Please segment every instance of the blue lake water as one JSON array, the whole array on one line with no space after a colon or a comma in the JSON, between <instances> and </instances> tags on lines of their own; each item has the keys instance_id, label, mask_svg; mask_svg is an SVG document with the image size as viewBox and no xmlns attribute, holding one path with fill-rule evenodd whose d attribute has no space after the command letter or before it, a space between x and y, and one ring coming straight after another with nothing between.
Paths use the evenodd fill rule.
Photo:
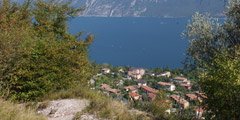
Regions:
<instances>
[{"instance_id":1,"label":"blue lake water","mask_svg":"<svg viewBox=\"0 0 240 120\"><path fill-rule=\"evenodd\" d=\"M88 33L86 34L91 33L95 35L95 40L90 49L90 56L91 60L100 63L108 63L117 66L122 65L126 66L141 67L149 68L160 67L166 67L175 68L182 67L182 63L185 57L185 53L188 42L181 37L181 33L185 30L186 25L189 18L112 18L90 17L79 17L72 19L69 23L70 27L69 28L71 33L75 33L81 31Z\"/></svg>"}]
</instances>

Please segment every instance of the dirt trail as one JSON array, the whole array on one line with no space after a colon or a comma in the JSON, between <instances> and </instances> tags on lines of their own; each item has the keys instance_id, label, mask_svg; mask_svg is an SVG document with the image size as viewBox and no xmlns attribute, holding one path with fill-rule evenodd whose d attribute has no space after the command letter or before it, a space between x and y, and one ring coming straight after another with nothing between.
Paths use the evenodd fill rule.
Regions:
<instances>
[{"instance_id":1,"label":"dirt trail","mask_svg":"<svg viewBox=\"0 0 240 120\"><path fill-rule=\"evenodd\" d=\"M87 100L71 99L67 99L63 100L59 100L51 101L49 102L47 107L43 109L38 111L38 113L43 114L45 116L47 116L48 120L72 120L76 114L76 113L80 112L86 108L91 103ZM98 120L94 115L90 115L84 114L86 115L81 116L81 119L84 120Z\"/></svg>"}]
</instances>

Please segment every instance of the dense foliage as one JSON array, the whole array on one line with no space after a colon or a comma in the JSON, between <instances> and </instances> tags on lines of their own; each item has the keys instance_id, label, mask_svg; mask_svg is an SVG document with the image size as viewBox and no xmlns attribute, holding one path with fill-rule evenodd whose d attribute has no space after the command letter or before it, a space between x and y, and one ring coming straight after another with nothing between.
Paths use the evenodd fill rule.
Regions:
<instances>
[{"instance_id":1,"label":"dense foliage","mask_svg":"<svg viewBox=\"0 0 240 120\"><path fill-rule=\"evenodd\" d=\"M216 19L208 17L210 15L202 15L198 13L192 17L192 21L188 24L187 29L185 35L189 39L188 58L186 62L186 66L189 70L193 70L198 76L200 80L200 85L203 91L207 94L208 98L206 101L206 107L209 111L209 117L216 119L240 119L240 113L238 112L240 109L239 102L240 104L240 48L240 0L230 0L229 5L224 23L220 24Z\"/></svg>"},{"instance_id":2,"label":"dense foliage","mask_svg":"<svg viewBox=\"0 0 240 120\"><path fill-rule=\"evenodd\" d=\"M76 9L70 6L70 3L60 3L57 1L51 0L47 1L39 0L37 1L25 0L24 4L19 4L15 3L10 0L3 0L0 4L0 95L5 98L9 99L26 101L30 100L34 100L43 95L49 92L67 89L80 84L85 86L90 78L93 70L91 64L88 59L88 48L94 37L90 35L84 40L80 40L79 36L75 36L68 33L67 20L72 17L78 14L81 9Z\"/></svg>"}]
</instances>

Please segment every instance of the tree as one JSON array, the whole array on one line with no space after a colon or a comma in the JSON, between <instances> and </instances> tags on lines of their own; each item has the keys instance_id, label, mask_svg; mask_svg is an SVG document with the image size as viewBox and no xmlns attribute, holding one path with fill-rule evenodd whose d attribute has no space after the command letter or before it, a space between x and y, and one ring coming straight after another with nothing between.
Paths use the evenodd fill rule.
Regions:
<instances>
[{"instance_id":1,"label":"tree","mask_svg":"<svg viewBox=\"0 0 240 120\"><path fill-rule=\"evenodd\" d=\"M186 36L189 40L189 45L187 53L188 57L185 64L188 70L194 71L198 77L200 81L199 82L201 88L206 94L208 98L205 102L211 118L218 119L240 119L240 113L238 112L240 109L239 104L240 100L239 96L240 92L240 77L239 75L240 51L240 0L231 0L227 11L226 18L225 22L222 24L218 23L216 19L212 18L208 15L203 15L196 13L193 17L191 22L187 25L187 29L185 33Z\"/></svg>"},{"instance_id":2,"label":"tree","mask_svg":"<svg viewBox=\"0 0 240 120\"><path fill-rule=\"evenodd\" d=\"M0 41L1 39L0 48L0 87L0 93L3 97L15 100L21 100L25 101L34 100L49 92L52 92L73 87L77 85L87 86L87 82L91 77L94 70L88 58L88 48L93 39L93 36L86 37L86 40L79 40L77 36L68 33L67 26L67 20L71 17L77 14L79 10L71 7L69 3L58 3L54 0L46 1L41 0L33 2L26 0L24 4L20 5L9 0L4 0L0 7Z\"/></svg>"},{"instance_id":3,"label":"tree","mask_svg":"<svg viewBox=\"0 0 240 120\"><path fill-rule=\"evenodd\" d=\"M201 87L207 95L208 97L205 102L211 112L210 116L214 116L215 114L215 119L239 119L240 117L240 113L238 112L240 109L239 103L240 101L240 75L240 59L239 57L235 59L230 59L227 57L223 55L218 55L212 62L213 65L210 67L208 67L206 73L201 76L202 80L200 81L200 85Z\"/></svg>"},{"instance_id":4,"label":"tree","mask_svg":"<svg viewBox=\"0 0 240 120\"><path fill-rule=\"evenodd\" d=\"M156 96L155 100L151 102L149 108L150 106L149 110L154 116L156 120L163 120L167 119L165 120L173 119L173 116L172 115L168 115L166 112L167 109L171 108L171 105L169 100L167 100L166 93L163 91L159 91Z\"/></svg>"}]
</instances>

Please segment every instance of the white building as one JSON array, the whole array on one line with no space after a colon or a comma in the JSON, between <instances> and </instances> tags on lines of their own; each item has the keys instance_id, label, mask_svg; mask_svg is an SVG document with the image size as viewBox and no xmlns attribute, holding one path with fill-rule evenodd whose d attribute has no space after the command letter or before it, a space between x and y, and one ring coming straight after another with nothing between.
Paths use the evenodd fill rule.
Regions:
<instances>
[{"instance_id":1,"label":"white building","mask_svg":"<svg viewBox=\"0 0 240 120\"><path fill-rule=\"evenodd\" d=\"M141 68L133 68L128 71L128 76L129 76L136 79L142 79L143 75L145 75L145 70Z\"/></svg>"},{"instance_id":2,"label":"white building","mask_svg":"<svg viewBox=\"0 0 240 120\"><path fill-rule=\"evenodd\" d=\"M162 73L156 76L159 77L168 77L168 79L171 75L171 72L167 72L169 71Z\"/></svg>"},{"instance_id":3,"label":"white building","mask_svg":"<svg viewBox=\"0 0 240 120\"><path fill-rule=\"evenodd\" d=\"M102 71L102 73L107 74L108 74L112 71L108 68L103 68Z\"/></svg>"}]
</instances>

